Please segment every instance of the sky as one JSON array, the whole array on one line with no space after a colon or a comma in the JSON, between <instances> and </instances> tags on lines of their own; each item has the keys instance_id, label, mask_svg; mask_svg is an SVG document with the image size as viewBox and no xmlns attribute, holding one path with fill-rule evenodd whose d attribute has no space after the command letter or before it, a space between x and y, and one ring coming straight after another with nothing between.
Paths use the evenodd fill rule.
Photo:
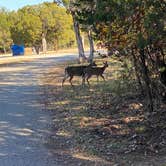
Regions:
<instances>
[{"instance_id":1,"label":"sky","mask_svg":"<svg viewBox=\"0 0 166 166\"><path fill-rule=\"evenodd\" d=\"M19 10L17 9L24 7L22 6L31 5L42 3L45 2L53 2L53 0L0 0L0 7L4 7L9 10L11 11L12 10Z\"/></svg>"}]
</instances>

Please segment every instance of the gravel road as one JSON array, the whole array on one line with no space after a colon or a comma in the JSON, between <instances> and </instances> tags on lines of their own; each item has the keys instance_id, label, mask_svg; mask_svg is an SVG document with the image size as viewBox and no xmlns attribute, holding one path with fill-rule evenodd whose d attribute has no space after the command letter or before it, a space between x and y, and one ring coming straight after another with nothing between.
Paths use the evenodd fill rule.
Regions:
<instances>
[{"instance_id":1,"label":"gravel road","mask_svg":"<svg viewBox=\"0 0 166 166\"><path fill-rule=\"evenodd\" d=\"M54 155L50 149L45 146L45 142L47 141L47 137L52 134L51 131L52 126L51 121L51 116L49 112L43 111L42 105L38 102L41 98L39 89L40 85L40 77L47 68L52 67L57 63L61 61L68 60L74 58L74 55L56 57L51 55L52 56L47 56L35 58L27 58L31 61L24 62L25 59L21 57L19 62L19 57L17 58L8 57L0 59L0 125L0 166L56 166L65 165L64 162L60 161L61 159ZM9 61L12 62L13 58L15 63L8 63Z\"/></svg>"}]
</instances>

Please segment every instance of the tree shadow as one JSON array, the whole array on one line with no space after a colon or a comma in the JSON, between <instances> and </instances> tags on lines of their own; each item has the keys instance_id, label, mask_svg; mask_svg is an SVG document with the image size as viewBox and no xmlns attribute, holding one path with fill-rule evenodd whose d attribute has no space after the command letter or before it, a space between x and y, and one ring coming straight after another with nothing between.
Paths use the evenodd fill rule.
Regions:
<instances>
[{"instance_id":1,"label":"tree shadow","mask_svg":"<svg viewBox=\"0 0 166 166\"><path fill-rule=\"evenodd\" d=\"M113 161L116 163L123 162L123 158L128 150L130 143L129 139L138 131L140 132L145 129L141 122L143 118L142 109L142 105L143 99L139 97L138 93L134 94L132 93L126 97L125 94L118 96L115 92L114 88L116 85L112 88L113 83L116 84L118 80L111 79L106 82L101 82L97 83L93 78L90 87L82 87L80 78L73 79L74 87L73 89L67 81L62 89L60 85L62 78L61 70L58 74L58 67L56 70L56 80L52 80L52 82L45 80L48 84L54 86L53 90L47 86L44 96L48 96L45 108L55 113L53 117L55 125L58 126L59 130L69 133L74 141L73 145L74 145L73 149L77 149L79 152L83 152L88 155L92 154L107 161Z\"/></svg>"},{"instance_id":2,"label":"tree shadow","mask_svg":"<svg viewBox=\"0 0 166 166\"><path fill-rule=\"evenodd\" d=\"M47 75L47 71L46 68L48 68L54 64L63 60L60 58L48 58L46 59L41 59L37 62L37 61L12 64L5 66L1 67L0 76L1 81L0 82L0 163L5 165L6 164L11 163L15 165L24 165L26 161L26 165L64 165L68 164L73 165L92 165L97 164L101 165L101 163L106 164L99 158L87 158L80 155L73 154L72 147L71 137L69 133L65 133L59 130L58 126L56 126L55 120L55 113L46 111L46 106L50 101L50 95L45 93L48 87L50 89L55 89L55 86L43 83L40 79L45 79L45 75ZM53 124L52 119L54 122Z\"/></svg>"}]
</instances>

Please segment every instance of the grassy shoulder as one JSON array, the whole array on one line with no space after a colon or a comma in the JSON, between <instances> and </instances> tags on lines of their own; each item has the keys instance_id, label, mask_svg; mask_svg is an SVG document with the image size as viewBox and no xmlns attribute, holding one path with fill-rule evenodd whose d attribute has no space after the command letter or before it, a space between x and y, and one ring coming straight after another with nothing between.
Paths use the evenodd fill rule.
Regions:
<instances>
[{"instance_id":1,"label":"grassy shoulder","mask_svg":"<svg viewBox=\"0 0 166 166\"><path fill-rule=\"evenodd\" d=\"M138 87L134 80L128 80L125 76L126 69L123 67L122 63L114 58L115 59L108 59L109 65L104 74L107 82L99 81L94 77L90 79L90 87L86 86L82 88L81 82L81 78L77 77L73 79L74 88L71 87L67 80L63 89L60 85L64 75L64 69L66 65L71 64L71 61L65 64L61 64L47 73L42 81L44 86L45 104L45 109L53 111L55 115L53 120L57 129L54 135L60 135L64 137L72 139L72 152L75 154L82 154L87 157L93 156L109 162L113 161L118 164L123 165L152 165L150 164L159 165L166 163L166 156L161 154L151 153L148 154L139 150L135 144L135 138L139 133L144 134L145 130L143 106L144 104L144 97L140 95L137 89ZM102 60L96 60L98 65L102 65Z\"/></svg>"}]
</instances>

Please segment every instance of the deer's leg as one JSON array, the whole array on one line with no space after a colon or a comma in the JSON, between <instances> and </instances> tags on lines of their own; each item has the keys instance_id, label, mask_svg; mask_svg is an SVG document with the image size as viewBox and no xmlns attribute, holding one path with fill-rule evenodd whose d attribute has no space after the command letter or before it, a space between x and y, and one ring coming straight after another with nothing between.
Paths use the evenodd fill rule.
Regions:
<instances>
[{"instance_id":1,"label":"deer's leg","mask_svg":"<svg viewBox=\"0 0 166 166\"><path fill-rule=\"evenodd\" d=\"M82 76L82 85L85 85L85 76L86 75Z\"/></svg>"},{"instance_id":2,"label":"deer's leg","mask_svg":"<svg viewBox=\"0 0 166 166\"><path fill-rule=\"evenodd\" d=\"M63 85L66 79L69 78L69 75L65 75L65 76L62 81L62 88L63 86Z\"/></svg>"},{"instance_id":3,"label":"deer's leg","mask_svg":"<svg viewBox=\"0 0 166 166\"><path fill-rule=\"evenodd\" d=\"M100 75L104 81L105 81L105 79L103 75Z\"/></svg>"},{"instance_id":4,"label":"deer's leg","mask_svg":"<svg viewBox=\"0 0 166 166\"><path fill-rule=\"evenodd\" d=\"M73 76L70 76L69 83L70 81L71 86L73 86L72 82L71 82L73 78Z\"/></svg>"},{"instance_id":5,"label":"deer's leg","mask_svg":"<svg viewBox=\"0 0 166 166\"><path fill-rule=\"evenodd\" d=\"M89 79L91 76L88 75L86 79L87 82L90 87Z\"/></svg>"}]
</instances>

